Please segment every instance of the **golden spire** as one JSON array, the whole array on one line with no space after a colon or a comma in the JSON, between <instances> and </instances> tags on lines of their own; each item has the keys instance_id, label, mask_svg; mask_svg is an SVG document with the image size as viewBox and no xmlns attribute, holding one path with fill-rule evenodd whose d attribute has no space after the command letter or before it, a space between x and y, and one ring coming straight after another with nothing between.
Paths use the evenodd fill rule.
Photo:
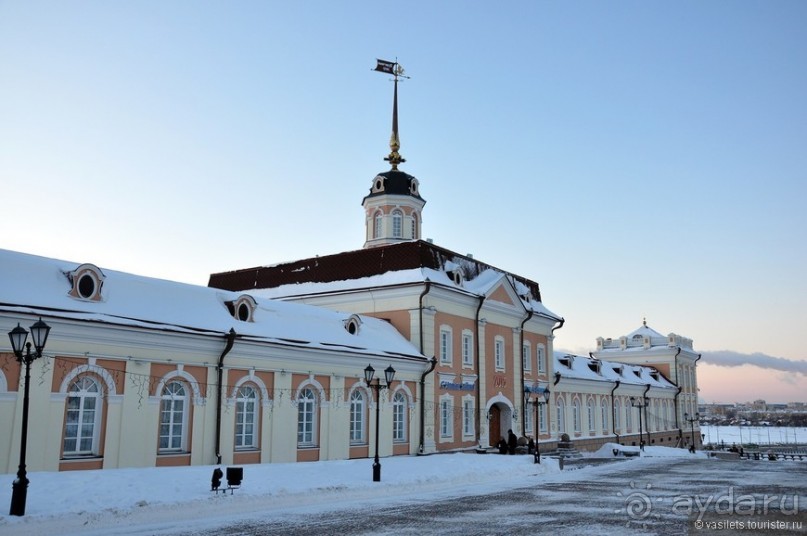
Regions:
<instances>
[{"instance_id":1,"label":"golden spire","mask_svg":"<svg viewBox=\"0 0 807 536\"><path fill-rule=\"evenodd\" d=\"M394 79L394 95L392 125L392 132L389 143L391 151L388 156L383 159L390 163L392 170L398 170L398 165L406 161L399 153L400 145L400 140L398 130L397 88L398 78L410 78L404 75L404 70L400 64L383 60L377 60L377 66L375 70L393 75Z\"/></svg>"}]
</instances>

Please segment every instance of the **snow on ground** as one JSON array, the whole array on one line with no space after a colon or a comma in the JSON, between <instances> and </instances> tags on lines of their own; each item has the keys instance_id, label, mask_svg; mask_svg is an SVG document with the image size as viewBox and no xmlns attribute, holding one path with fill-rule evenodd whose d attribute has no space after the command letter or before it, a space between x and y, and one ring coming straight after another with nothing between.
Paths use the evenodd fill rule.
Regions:
<instances>
[{"instance_id":1,"label":"snow on ground","mask_svg":"<svg viewBox=\"0 0 807 536\"><path fill-rule=\"evenodd\" d=\"M615 458L614 450L618 451L617 457L633 456L646 457L699 457L706 458L709 456L704 452L697 452L693 454L685 449L646 445L642 451L639 446L628 446L615 443L606 443L598 450L590 454L591 457L598 458Z\"/></svg>"},{"instance_id":2,"label":"snow on ground","mask_svg":"<svg viewBox=\"0 0 807 536\"><path fill-rule=\"evenodd\" d=\"M417 457L395 457L382 459L382 482L372 482L372 459L300 463L244 465L243 487L225 495L210 492L210 481L215 466L176 467L30 473L26 514L22 517L8 516L5 509L10 503L12 474L0 475L0 535L44 534L58 527L63 534L93 530L100 534L117 532L121 527L147 519L151 522L233 516L239 513L285 507L308 508L314 513L327 510L337 503L361 498L392 502L400 499L402 494L444 492L457 496L537 484L535 479L563 479L576 471L561 471L557 459L544 457L541 464L534 464L532 456L505 456L456 453ZM642 457L693 456L684 449L648 446ZM610 449L635 450L639 448L607 444L602 449L602 457L614 457Z\"/></svg>"}]
</instances>

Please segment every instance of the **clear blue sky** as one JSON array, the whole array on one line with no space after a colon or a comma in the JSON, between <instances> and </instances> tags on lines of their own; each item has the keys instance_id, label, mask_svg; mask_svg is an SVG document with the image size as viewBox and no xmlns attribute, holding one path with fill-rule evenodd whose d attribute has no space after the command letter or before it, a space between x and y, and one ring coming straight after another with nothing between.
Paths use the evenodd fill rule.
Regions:
<instances>
[{"instance_id":1,"label":"clear blue sky","mask_svg":"<svg viewBox=\"0 0 807 536\"><path fill-rule=\"evenodd\" d=\"M400 86L400 130L405 170L419 178L425 199L423 233L440 245L539 281L546 306L567 319L555 347L580 352L592 350L597 336L617 337L638 328L644 315L653 329L692 337L698 351L728 350L805 361L803 334L807 318L807 3L799 1L621 2L58 2L0 1L0 178L3 189L0 247L168 279L205 284L209 273L361 248L365 236L361 202L388 151L392 87L386 76L371 71L376 58L399 60L412 78ZM807 374L766 371L774 387L733 388L737 399L804 400ZM736 382L755 382L762 372L756 367L725 368L703 365L702 398L734 400L719 384L726 374L748 373Z\"/></svg>"}]
</instances>

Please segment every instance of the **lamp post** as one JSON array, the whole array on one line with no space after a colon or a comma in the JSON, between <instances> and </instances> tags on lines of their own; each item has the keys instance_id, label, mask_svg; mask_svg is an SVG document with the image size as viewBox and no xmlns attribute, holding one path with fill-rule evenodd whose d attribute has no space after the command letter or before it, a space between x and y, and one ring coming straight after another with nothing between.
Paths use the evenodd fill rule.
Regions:
<instances>
[{"instance_id":1,"label":"lamp post","mask_svg":"<svg viewBox=\"0 0 807 536\"><path fill-rule=\"evenodd\" d=\"M375 390L376 394L376 412L375 447L375 454L373 466L373 481L378 483L381 479L381 465L379 459L379 443L380 403L380 391L385 388L389 388L394 379L395 371L391 365L384 370L386 385L382 386L379 377L375 384L371 384L374 377L375 369L369 364L364 370L364 375L367 385Z\"/></svg>"},{"instance_id":2,"label":"lamp post","mask_svg":"<svg viewBox=\"0 0 807 536\"><path fill-rule=\"evenodd\" d=\"M694 423L699 420L699 413L697 412L691 419L688 413L685 413L684 416L685 421L689 422L691 426L691 439L692 443L690 449L691 452L695 453L695 446Z\"/></svg>"},{"instance_id":3,"label":"lamp post","mask_svg":"<svg viewBox=\"0 0 807 536\"><path fill-rule=\"evenodd\" d=\"M640 401L635 397L631 396L630 399L631 406L639 409L639 418L640 450L644 451L644 445L642 423L642 409L646 407L648 401L647 397L642 397L642 401Z\"/></svg>"},{"instance_id":4,"label":"lamp post","mask_svg":"<svg viewBox=\"0 0 807 536\"><path fill-rule=\"evenodd\" d=\"M22 427L20 453L20 462L17 476L12 485L12 496L10 510L10 515L23 516L25 512L28 482L26 468L27 431L28 425L30 374L30 367L32 362L41 356L51 328L40 319L30 327L35 353L31 351L32 342L26 342L29 332L19 325L8 333L13 352L21 366L25 364L24 395L23 400Z\"/></svg>"},{"instance_id":5,"label":"lamp post","mask_svg":"<svg viewBox=\"0 0 807 536\"><path fill-rule=\"evenodd\" d=\"M540 464L539 437L538 439L539 431L539 407L548 403L550 397L550 393L548 387L546 387L541 394L537 394L534 400L535 410L535 434L536 438L535 442L534 459L534 464Z\"/></svg>"}]
</instances>

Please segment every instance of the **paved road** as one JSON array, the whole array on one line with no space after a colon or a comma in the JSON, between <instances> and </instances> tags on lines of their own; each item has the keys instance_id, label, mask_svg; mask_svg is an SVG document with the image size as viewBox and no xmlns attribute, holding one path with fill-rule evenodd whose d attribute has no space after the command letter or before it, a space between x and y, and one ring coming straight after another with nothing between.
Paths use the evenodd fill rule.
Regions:
<instances>
[{"instance_id":1,"label":"paved road","mask_svg":"<svg viewBox=\"0 0 807 536\"><path fill-rule=\"evenodd\" d=\"M668 535L691 534L807 534L807 462L759 462L732 460L686 459L648 465L632 461L614 462L605 467L591 468L569 465L562 475L544 478L533 487L489 494L425 500L409 498L394 506L387 499L382 505L354 504L329 513L309 514L291 511L282 515L238 521L203 533L232 536L375 535L518 535L551 534L558 536L589 534L651 534ZM752 530L753 522L757 527L774 526L773 532ZM801 530L793 530L793 522L801 524ZM790 521L790 526L770 524ZM185 532L181 536L202 534Z\"/></svg>"}]
</instances>

